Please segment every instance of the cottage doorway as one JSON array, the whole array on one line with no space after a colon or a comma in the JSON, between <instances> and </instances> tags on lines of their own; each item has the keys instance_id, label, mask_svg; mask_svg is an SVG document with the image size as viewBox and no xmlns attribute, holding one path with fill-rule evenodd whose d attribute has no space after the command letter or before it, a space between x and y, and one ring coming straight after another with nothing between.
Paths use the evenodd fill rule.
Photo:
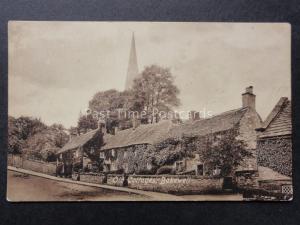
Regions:
<instances>
[{"instance_id":1,"label":"cottage doorway","mask_svg":"<svg viewBox=\"0 0 300 225\"><path fill-rule=\"evenodd\" d=\"M204 172L204 168L203 164L199 164L198 166L197 164L197 175L203 176Z\"/></svg>"},{"instance_id":2,"label":"cottage doorway","mask_svg":"<svg viewBox=\"0 0 300 225\"><path fill-rule=\"evenodd\" d=\"M223 184L223 190L232 190L233 188L233 184L232 177L224 177Z\"/></svg>"}]
</instances>

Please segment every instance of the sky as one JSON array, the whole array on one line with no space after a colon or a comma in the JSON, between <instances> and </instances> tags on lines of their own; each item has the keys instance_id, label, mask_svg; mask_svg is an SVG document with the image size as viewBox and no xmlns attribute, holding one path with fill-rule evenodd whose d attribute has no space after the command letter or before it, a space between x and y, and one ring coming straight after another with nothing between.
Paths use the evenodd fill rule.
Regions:
<instances>
[{"instance_id":1,"label":"sky","mask_svg":"<svg viewBox=\"0 0 300 225\"><path fill-rule=\"evenodd\" d=\"M291 29L289 24L283 23L238 23L158 22L52 22L10 21L9 26L9 115L17 117L22 115L40 118L45 124L61 123L67 128L71 126L76 126L80 111L84 112L93 96L96 92L111 89L124 90L129 57L130 44L133 31L135 35L138 65L140 73L145 66L154 64L170 68L180 92L181 105L176 110L185 110L210 111L212 115L241 107L242 103L241 95L247 86L253 85L256 96L256 110L264 120L281 97L291 97Z\"/></svg>"}]
</instances>

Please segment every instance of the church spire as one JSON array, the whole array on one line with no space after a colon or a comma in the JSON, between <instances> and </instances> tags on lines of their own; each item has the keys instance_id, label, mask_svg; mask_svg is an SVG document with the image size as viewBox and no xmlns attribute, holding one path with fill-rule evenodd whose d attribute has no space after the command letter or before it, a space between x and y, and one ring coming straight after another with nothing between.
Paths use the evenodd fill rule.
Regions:
<instances>
[{"instance_id":1,"label":"church spire","mask_svg":"<svg viewBox=\"0 0 300 225\"><path fill-rule=\"evenodd\" d=\"M134 32L132 35L131 46L129 58L129 62L128 66L127 75L126 81L125 90L127 90L131 88L133 84L133 80L138 76L138 69L137 58L135 45L135 41Z\"/></svg>"}]
</instances>

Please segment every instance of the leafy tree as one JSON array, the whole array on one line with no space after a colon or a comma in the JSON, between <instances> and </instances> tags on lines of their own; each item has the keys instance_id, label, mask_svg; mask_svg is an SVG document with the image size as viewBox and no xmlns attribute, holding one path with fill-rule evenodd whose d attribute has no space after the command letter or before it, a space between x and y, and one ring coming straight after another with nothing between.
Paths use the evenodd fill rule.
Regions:
<instances>
[{"instance_id":1,"label":"leafy tree","mask_svg":"<svg viewBox=\"0 0 300 225\"><path fill-rule=\"evenodd\" d=\"M66 135L66 130L62 124L54 124L49 127L49 129L55 134L54 137L54 141L55 147L61 148L65 145L68 140L69 139L67 133Z\"/></svg>"},{"instance_id":2,"label":"leafy tree","mask_svg":"<svg viewBox=\"0 0 300 225\"><path fill-rule=\"evenodd\" d=\"M68 129L70 136L76 136L78 133L78 128L73 126L72 126Z\"/></svg>"},{"instance_id":3,"label":"leafy tree","mask_svg":"<svg viewBox=\"0 0 300 225\"><path fill-rule=\"evenodd\" d=\"M11 116L9 116L8 121L8 152L16 154L17 153L22 153L22 151L26 146L26 140L31 136L44 130L47 126L40 121L40 119L38 119L27 117L22 116L18 118L17 119Z\"/></svg>"},{"instance_id":4,"label":"leafy tree","mask_svg":"<svg viewBox=\"0 0 300 225\"><path fill-rule=\"evenodd\" d=\"M8 122L8 151L9 153L18 154L22 152L22 146L24 145L24 141L20 138L19 130L17 126L16 125L16 119L10 116L9 115Z\"/></svg>"},{"instance_id":5,"label":"leafy tree","mask_svg":"<svg viewBox=\"0 0 300 225\"><path fill-rule=\"evenodd\" d=\"M178 98L179 90L174 84L174 78L168 68L164 68L154 65L145 68L139 77L140 78L135 79L132 89L121 92L113 89L96 93L89 103L89 108L94 112L102 113L103 114L112 121L112 124L119 124L120 121L125 122L130 120L132 116L128 114L128 111L140 112L145 111L146 115L143 122L147 122L149 117L154 123L154 119L158 122L158 117L152 119L153 110L163 111L167 113L172 111L173 107L179 106L180 102ZM127 113L125 118L116 117L115 114L119 113L119 110L125 110ZM109 115L105 113L109 111Z\"/></svg>"},{"instance_id":6,"label":"leafy tree","mask_svg":"<svg viewBox=\"0 0 300 225\"><path fill-rule=\"evenodd\" d=\"M92 111L97 112L102 112L109 111L111 112L121 108L128 108L130 103L129 102L131 97L131 93L128 91L120 92L114 89L109 89L111 90L97 92L89 103L89 107Z\"/></svg>"},{"instance_id":7,"label":"leafy tree","mask_svg":"<svg viewBox=\"0 0 300 225\"><path fill-rule=\"evenodd\" d=\"M123 114L122 118L119 117L121 111L119 110L123 110L126 111L131 109L132 107L132 95L130 91L125 91L121 92L113 89L105 91L103 91L99 92L94 95L92 99L89 103L89 108L92 112L93 113L98 113L98 117L100 115L106 118L108 132L112 132L114 130L114 126L115 126L120 123L120 121L124 122L129 121L130 118L129 118Z\"/></svg>"},{"instance_id":8,"label":"leafy tree","mask_svg":"<svg viewBox=\"0 0 300 225\"><path fill-rule=\"evenodd\" d=\"M23 140L37 133L42 131L42 130L46 129L47 126L43 123L42 123L40 119L39 119L28 117L21 116L15 120L15 125L17 128L19 132L18 133L18 137Z\"/></svg>"},{"instance_id":9,"label":"leafy tree","mask_svg":"<svg viewBox=\"0 0 300 225\"><path fill-rule=\"evenodd\" d=\"M156 65L152 65L145 68L140 77L134 80L132 91L132 100L131 104L133 109L140 111L145 110L148 118L149 116L152 122L157 121L159 117L151 118L151 114L153 113L153 110L163 111L167 113L172 110L172 108L180 105L180 101L178 97L179 89L175 86L174 82L174 78L168 68L163 68Z\"/></svg>"},{"instance_id":10,"label":"leafy tree","mask_svg":"<svg viewBox=\"0 0 300 225\"><path fill-rule=\"evenodd\" d=\"M8 123L8 152L13 154L20 153L22 154L25 153L39 159L46 160L54 160L56 151L64 145L68 140L68 136L63 126L59 124L55 124L51 126L48 126L43 123L39 119L27 117L22 117L16 118L9 116Z\"/></svg>"},{"instance_id":11,"label":"leafy tree","mask_svg":"<svg viewBox=\"0 0 300 225\"><path fill-rule=\"evenodd\" d=\"M77 127L80 134L83 133L85 133L91 130L96 129L97 129L98 124L97 119L94 118L92 114L89 114L85 115L80 115L79 120L78 118L78 123Z\"/></svg>"},{"instance_id":12,"label":"leafy tree","mask_svg":"<svg viewBox=\"0 0 300 225\"><path fill-rule=\"evenodd\" d=\"M221 176L226 176L230 174L233 170L235 168L243 164L243 160L248 157L252 157L252 153L246 149L246 144L241 140L236 139L236 135L232 132L229 131L216 140L217 139L210 136L207 137L207 146L206 151L203 152L203 156L205 163L213 168L218 167L221 171Z\"/></svg>"}]
</instances>

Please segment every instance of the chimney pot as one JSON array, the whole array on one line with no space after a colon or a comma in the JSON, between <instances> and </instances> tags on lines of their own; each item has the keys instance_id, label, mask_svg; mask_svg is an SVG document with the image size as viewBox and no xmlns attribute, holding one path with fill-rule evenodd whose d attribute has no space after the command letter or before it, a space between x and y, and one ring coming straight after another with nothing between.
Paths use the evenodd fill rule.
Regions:
<instances>
[{"instance_id":1,"label":"chimney pot","mask_svg":"<svg viewBox=\"0 0 300 225\"><path fill-rule=\"evenodd\" d=\"M246 88L246 93L254 94L253 93L253 86L250 86Z\"/></svg>"}]
</instances>

